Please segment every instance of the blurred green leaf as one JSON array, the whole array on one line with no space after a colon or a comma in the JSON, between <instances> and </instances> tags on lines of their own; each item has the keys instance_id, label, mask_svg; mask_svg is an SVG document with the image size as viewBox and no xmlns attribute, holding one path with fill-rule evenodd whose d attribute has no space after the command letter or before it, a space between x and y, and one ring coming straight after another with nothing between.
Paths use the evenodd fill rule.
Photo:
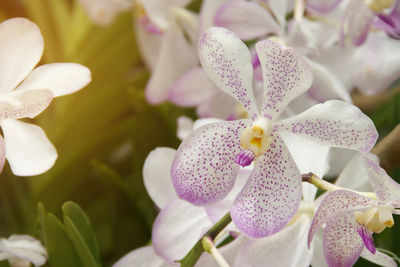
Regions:
<instances>
[{"instance_id":1,"label":"blurred green leaf","mask_svg":"<svg viewBox=\"0 0 400 267\"><path fill-rule=\"evenodd\" d=\"M74 202L68 201L62 207L64 224L65 224L66 231L74 244L77 251L81 259L85 266L101 266L100 261L100 256L99 247L93 230L89 219L86 215L84 211Z\"/></svg>"},{"instance_id":2,"label":"blurred green leaf","mask_svg":"<svg viewBox=\"0 0 400 267\"><path fill-rule=\"evenodd\" d=\"M46 214L45 208L42 203L39 203L37 209L38 207L38 213L40 224L40 230L44 244L47 250L49 257L49 265L55 267L66 267L77 266L75 267L83 266L76 251L73 243L69 237L66 231L65 227L54 215L50 213Z\"/></svg>"}]
</instances>

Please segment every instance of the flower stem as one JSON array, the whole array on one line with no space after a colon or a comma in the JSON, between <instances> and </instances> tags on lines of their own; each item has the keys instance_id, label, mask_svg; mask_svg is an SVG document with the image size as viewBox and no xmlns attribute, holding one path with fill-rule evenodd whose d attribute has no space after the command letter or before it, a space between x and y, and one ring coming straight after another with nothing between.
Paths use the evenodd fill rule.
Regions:
<instances>
[{"instance_id":1,"label":"flower stem","mask_svg":"<svg viewBox=\"0 0 400 267\"><path fill-rule=\"evenodd\" d=\"M346 190L351 191L364 196L372 199L376 199L376 194L372 192L360 192L341 187L334 184L328 182L322 179L316 175L310 172L310 173L302 175L302 180L303 182L307 182L314 185L315 186L319 189L326 191Z\"/></svg>"},{"instance_id":2,"label":"flower stem","mask_svg":"<svg viewBox=\"0 0 400 267\"><path fill-rule=\"evenodd\" d=\"M215 246L213 242L210 237L206 236L205 236L201 239L202 241L203 250L212 255L220 267L229 267L229 265L223 257Z\"/></svg>"},{"instance_id":3,"label":"flower stem","mask_svg":"<svg viewBox=\"0 0 400 267\"><path fill-rule=\"evenodd\" d=\"M229 211L225 216L221 218L218 222L207 231L203 236L193 247L186 255L182 260L178 261L181 265L181 267L192 267L197 261L203 252L205 251L203 245L203 239L204 237L209 238L212 242L218 234L232 221Z\"/></svg>"}]
</instances>

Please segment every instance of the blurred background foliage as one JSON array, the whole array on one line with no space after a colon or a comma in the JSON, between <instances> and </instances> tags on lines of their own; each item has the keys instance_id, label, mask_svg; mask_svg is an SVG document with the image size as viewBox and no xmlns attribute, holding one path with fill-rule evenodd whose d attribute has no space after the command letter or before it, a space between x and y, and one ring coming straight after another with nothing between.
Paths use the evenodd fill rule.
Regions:
<instances>
[{"instance_id":1,"label":"blurred background foliage","mask_svg":"<svg viewBox=\"0 0 400 267\"><path fill-rule=\"evenodd\" d=\"M108 266L132 249L149 244L152 224L157 212L145 190L142 177L142 167L147 154L157 146L177 147L180 143L176 137L176 119L183 114L195 119L194 110L178 108L170 104L151 106L144 100L144 87L149 75L141 59L135 40L133 24L133 12L129 11L120 14L111 25L105 27L92 24L77 0L2 0L0 6L0 21L19 16L27 17L40 27L45 41L45 50L40 64L56 62L76 62L86 66L92 71L92 82L84 89L74 94L53 100L49 108L34 120L41 125L57 149L59 156L53 168L44 174L36 177L28 178L13 176L7 164L1 176L0 197L0 235L5 237L15 233L26 233L42 238L46 244L53 244L49 252L51 256L60 252L67 253L50 259L50 266L85 266L89 263ZM382 137L388 134L400 121L400 93L395 90L373 109L367 111L376 125ZM376 246L400 254L400 222L396 215L396 226L376 236ZM397 168L391 176L399 182L400 172ZM198 9L200 1L195 1L191 9ZM361 260L357 265L364 266L370 263Z\"/></svg>"}]
</instances>

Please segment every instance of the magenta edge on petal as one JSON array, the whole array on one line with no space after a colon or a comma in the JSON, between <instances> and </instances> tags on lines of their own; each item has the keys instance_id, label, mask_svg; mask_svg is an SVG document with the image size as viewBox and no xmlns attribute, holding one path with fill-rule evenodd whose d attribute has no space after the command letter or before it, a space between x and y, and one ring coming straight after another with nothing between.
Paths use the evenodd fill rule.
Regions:
<instances>
[{"instance_id":1,"label":"magenta edge on petal","mask_svg":"<svg viewBox=\"0 0 400 267\"><path fill-rule=\"evenodd\" d=\"M377 253L376 252L376 249L374 243L373 236L372 238L372 233L367 230L364 226L360 225L357 230L358 233L362 239L364 243L366 248L373 254Z\"/></svg>"}]
</instances>

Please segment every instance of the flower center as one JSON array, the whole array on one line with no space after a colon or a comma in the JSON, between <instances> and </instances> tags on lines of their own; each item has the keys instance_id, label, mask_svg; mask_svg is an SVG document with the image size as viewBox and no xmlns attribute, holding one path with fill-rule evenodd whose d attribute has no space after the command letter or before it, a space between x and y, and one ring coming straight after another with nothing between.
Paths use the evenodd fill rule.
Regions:
<instances>
[{"instance_id":1,"label":"flower center","mask_svg":"<svg viewBox=\"0 0 400 267\"><path fill-rule=\"evenodd\" d=\"M363 225L372 232L377 233L381 233L386 227L391 228L394 224L392 213L393 207L388 205L384 205L386 206L381 206L375 207L363 212L356 211L354 215L355 215L357 222Z\"/></svg>"},{"instance_id":2,"label":"flower center","mask_svg":"<svg viewBox=\"0 0 400 267\"><path fill-rule=\"evenodd\" d=\"M365 0L365 4L369 7L370 10L376 13L380 13L384 11L386 9L391 7L394 1L395 0Z\"/></svg>"},{"instance_id":3,"label":"flower center","mask_svg":"<svg viewBox=\"0 0 400 267\"><path fill-rule=\"evenodd\" d=\"M265 153L269 147L271 140L271 133L272 127L270 122L264 118L259 118L250 126L249 126L241 133L240 138L241 145L245 150L236 155L235 162L243 166L247 166L251 164L255 157L259 156Z\"/></svg>"}]
</instances>

